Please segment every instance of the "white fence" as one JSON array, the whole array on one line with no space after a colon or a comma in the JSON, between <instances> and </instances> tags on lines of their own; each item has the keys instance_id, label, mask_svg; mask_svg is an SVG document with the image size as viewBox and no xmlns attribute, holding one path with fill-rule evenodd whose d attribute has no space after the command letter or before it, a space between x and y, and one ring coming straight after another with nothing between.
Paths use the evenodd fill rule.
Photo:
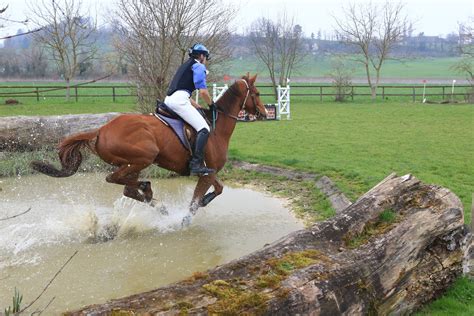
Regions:
<instances>
[{"instance_id":1,"label":"white fence","mask_svg":"<svg viewBox=\"0 0 474 316\"><path fill-rule=\"evenodd\" d=\"M278 99L276 104L269 104L276 107L276 119L281 121L282 115L286 117L287 121L291 119L290 96L290 86L282 87L279 85L277 88ZM212 95L214 102L218 100L225 92L228 88L228 85L226 84L223 86L217 86L217 84L213 84L213 88ZM242 118L247 117L244 112L239 113L239 118L242 117Z\"/></svg>"},{"instance_id":2,"label":"white fence","mask_svg":"<svg viewBox=\"0 0 474 316\"><path fill-rule=\"evenodd\" d=\"M283 88L279 85L277 89L278 95L277 106L277 119L280 120L282 115L286 115L286 119L289 120L291 119L290 102L290 86L288 85L284 88Z\"/></svg>"},{"instance_id":3,"label":"white fence","mask_svg":"<svg viewBox=\"0 0 474 316\"><path fill-rule=\"evenodd\" d=\"M226 83L224 86L218 87L217 84L213 84L213 92L212 97L214 102L216 102L225 92L228 88L228 86Z\"/></svg>"}]
</instances>

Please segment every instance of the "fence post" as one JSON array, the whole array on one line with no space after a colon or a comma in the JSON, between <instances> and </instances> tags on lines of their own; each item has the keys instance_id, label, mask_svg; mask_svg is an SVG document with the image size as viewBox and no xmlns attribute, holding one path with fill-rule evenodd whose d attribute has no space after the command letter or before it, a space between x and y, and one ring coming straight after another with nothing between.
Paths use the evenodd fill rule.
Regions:
<instances>
[{"instance_id":1,"label":"fence post","mask_svg":"<svg viewBox=\"0 0 474 316\"><path fill-rule=\"evenodd\" d=\"M353 102L354 99L354 86L351 86L351 98Z\"/></svg>"},{"instance_id":2,"label":"fence post","mask_svg":"<svg viewBox=\"0 0 474 316\"><path fill-rule=\"evenodd\" d=\"M280 103L281 95L281 87L282 86L278 85L277 90L277 120L281 120L281 116L280 112L281 108L281 101Z\"/></svg>"},{"instance_id":3,"label":"fence post","mask_svg":"<svg viewBox=\"0 0 474 316\"><path fill-rule=\"evenodd\" d=\"M78 102L78 88L76 85L75 90L75 101Z\"/></svg>"},{"instance_id":4,"label":"fence post","mask_svg":"<svg viewBox=\"0 0 474 316\"><path fill-rule=\"evenodd\" d=\"M443 86L442 88L443 100L445 99L445 87Z\"/></svg>"},{"instance_id":5,"label":"fence post","mask_svg":"<svg viewBox=\"0 0 474 316\"><path fill-rule=\"evenodd\" d=\"M112 87L113 100L114 104L116 101L116 95L115 86Z\"/></svg>"},{"instance_id":6,"label":"fence post","mask_svg":"<svg viewBox=\"0 0 474 316\"><path fill-rule=\"evenodd\" d=\"M39 89L40 88L36 87L36 92L37 102L39 102Z\"/></svg>"},{"instance_id":7,"label":"fence post","mask_svg":"<svg viewBox=\"0 0 474 316\"><path fill-rule=\"evenodd\" d=\"M322 92L323 88L324 87L320 86L320 99L321 103L323 99L323 95Z\"/></svg>"},{"instance_id":8,"label":"fence post","mask_svg":"<svg viewBox=\"0 0 474 316\"><path fill-rule=\"evenodd\" d=\"M385 88L386 87L382 86L382 97L384 101L385 99Z\"/></svg>"},{"instance_id":9,"label":"fence post","mask_svg":"<svg viewBox=\"0 0 474 316\"><path fill-rule=\"evenodd\" d=\"M415 91L415 87L413 87L413 92L412 99L414 103L415 101L415 99L416 95L415 97L416 92Z\"/></svg>"}]
</instances>

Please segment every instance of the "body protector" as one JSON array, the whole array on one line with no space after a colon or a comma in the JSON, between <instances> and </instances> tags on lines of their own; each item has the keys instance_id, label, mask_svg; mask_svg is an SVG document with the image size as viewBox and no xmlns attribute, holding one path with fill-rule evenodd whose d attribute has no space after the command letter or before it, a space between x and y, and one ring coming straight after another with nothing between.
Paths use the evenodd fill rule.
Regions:
<instances>
[{"instance_id":1,"label":"body protector","mask_svg":"<svg viewBox=\"0 0 474 316\"><path fill-rule=\"evenodd\" d=\"M167 96L171 96L175 92L179 90L185 90L191 94L196 88L194 82L194 78L193 65L198 63L194 58L190 58L178 68L177 72L173 78L171 83L167 92Z\"/></svg>"}]
</instances>

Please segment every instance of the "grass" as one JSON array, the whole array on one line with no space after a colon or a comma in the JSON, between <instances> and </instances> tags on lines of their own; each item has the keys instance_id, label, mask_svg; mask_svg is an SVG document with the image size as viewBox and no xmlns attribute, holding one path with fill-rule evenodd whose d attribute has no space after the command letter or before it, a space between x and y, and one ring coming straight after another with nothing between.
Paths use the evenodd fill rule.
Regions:
<instances>
[{"instance_id":1,"label":"grass","mask_svg":"<svg viewBox=\"0 0 474 316\"><path fill-rule=\"evenodd\" d=\"M328 175L347 193L353 198L363 193L392 172L400 174L412 173L424 182L437 184L449 188L461 198L465 209L466 222L470 222L471 195L474 187L474 146L472 142L474 138L474 130L472 126L474 111L473 105L427 105L412 103L391 102L370 104L352 103L338 104L292 99L292 120L251 124L239 124L231 142L230 156L242 160L284 166L289 159L293 168Z\"/></svg>"},{"instance_id":2,"label":"grass","mask_svg":"<svg viewBox=\"0 0 474 316\"><path fill-rule=\"evenodd\" d=\"M126 85L121 83L102 83L94 85L102 88L96 88L84 86L78 88L78 98L76 103L75 90L71 88L71 97L69 101L66 101L65 94L65 90L61 90L46 92L41 92L45 88L41 88L39 102L34 94L24 94L30 97L22 96L14 96L10 98L20 101L20 104L14 105L6 105L5 101L11 97L0 97L0 116L29 115L57 115L68 114L91 113L116 112L131 112L137 110L134 104L136 97L121 96L117 96L115 103L112 98L112 86L121 86ZM24 93L30 91L35 91L35 86L61 87L65 86L63 82L50 83L18 82L5 82L0 85L0 95L6 93ZM126 95L130 94L129 89L123 88L116 88L116 95ZM80 95L94 95L90 97L83 97ZM28 88L16 88L14 87L28 86Z\"/></svg>"},{"instance_id":3,"label":"grass","mask_svg":"<svg viewBox=\"0 0 474 316\"><path fill-rule=\"evenodd\" d=\"M409 101L391 100L383 102L358 101L339 104L332 102L306 98L292 98L292 120L238 124L232 139L229 152L231 158L298 169L328 175L353 200L376 184L393 171L400 175L411 173L422 181L447 187L459 196L464 206L466 223L470 223L471 194L474 190L474 131L473 127L474 109L473 105L426 105ZM53 115L69 113L93 113L115 111L132 111L134 107L133 103L73 102L41 102L36 105L36 101L20 106L0 106L0 116L15 115ZM474 291L474 283L461 277L443 298L427 306L421 313L433 315L462 314L469 315L474 313L474 303L472 298ZM2 164L7 160L0 156ZM281 268L292 268L285 265Z\"/></svg>"},{"instance_id":4,"label":"grass","mask_svg":"<svg viewBox=\"0 0 474 316\"><path fill-rule=\"evenodd\" d=\"M392 209L388 209L380 213L377 220L366 223L364 227L362 232L354 235L350 233L345 237L345 243L348 248L353 249L357 248L362 245L365 244L374 236L380 235L385 233L393 227L393 225L397 220L397 215Z\"/></svg>"},{"instance_id":5,"label":"grass","mask_svg":"<svg viewBox=\"0 0 474 316\"><path fill-rule=\"evenodd\" d=\"M391 60L386 61L382 68L382 78L427 79L425 80L448 79L464 79L464 77L457 74L450 67L461 59L458 57L445 57L443 58L425 58L407 59L403 61ZM300 67L293 71L293 77L326 77L331 71L331 57L316 55L310 55L305 57ZM240 76L248 71L256 72L263 76L268 77L268 71L263 63L259 62L255 57L247 57L246 58L233 60L229 63L229 75L234 76ZM361 65L353 62L354 68L353 78L365 78L365 71Z\"/></svg>"},{"instance_id":6,"label":"grass","mask_svg":"<svg viewBox=\"0 0 474 316\"><path fill-rule=\"evenodd\" d=\"M129 103L118 103L99 101L82 101L78 103L72 102L59 102L55 100L54 102L31 104L9 105L0 104L0 116L37 115L55 115L78 114L88 113L92 114L96 113L113 112L136 112L136 106Z\"/></svg>"},{"instance_id":7,"label":"grass","mask_svg":"<svg viewBox=\"0 0 474 316\"><path fill-rule=\"evenodd\" d=\"M16 315L19 313L21 309L21 305L23 297L17 289L15 286L14 295L12 299L12 306L8 306L4 311L5 316Z\"/></svg>"},{"instance_id":8,"label":"grass","mask_svg":"<svg viewBox=\"0 0 474 316\"><path fill-rule=\"evenodd\" d=\"M419 316L423 315L438 316L450 316L454 315L459 316L463 316L474 315L474 281L468 279L464 277L458 279L450 289L440 298L425 307L415 315Z\"/></svg>"}]
</instances>

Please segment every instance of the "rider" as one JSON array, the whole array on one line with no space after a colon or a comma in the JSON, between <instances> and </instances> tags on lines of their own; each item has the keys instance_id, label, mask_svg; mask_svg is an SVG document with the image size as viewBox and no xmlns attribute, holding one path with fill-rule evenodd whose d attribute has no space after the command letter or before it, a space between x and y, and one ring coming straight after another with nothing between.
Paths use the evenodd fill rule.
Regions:
<instances>
[{"instance_id":1,"label":"rider","mask_svg":"<svg viewBox=\"0 0 474 316\"><path fill-rule=\"evenodd\" d=\"M167 96L163 102L174 111L197 131L195 145L192 157L189 164L190 175L200 175L212 173L215 171L203 165L204 155L204 151L209 135L210 129L206 121L201 115L197 109L201 108L199 104L192 99L191 95L194 90L199 89L199 93L203 100L211 107L212 105L212 100L209 94L206 84L206 77L207 71L205 65L210 58L209 50L202 43L198 43L189 48L189 59L179 67L168 89Z\"/></svg>"}]
</instances>

